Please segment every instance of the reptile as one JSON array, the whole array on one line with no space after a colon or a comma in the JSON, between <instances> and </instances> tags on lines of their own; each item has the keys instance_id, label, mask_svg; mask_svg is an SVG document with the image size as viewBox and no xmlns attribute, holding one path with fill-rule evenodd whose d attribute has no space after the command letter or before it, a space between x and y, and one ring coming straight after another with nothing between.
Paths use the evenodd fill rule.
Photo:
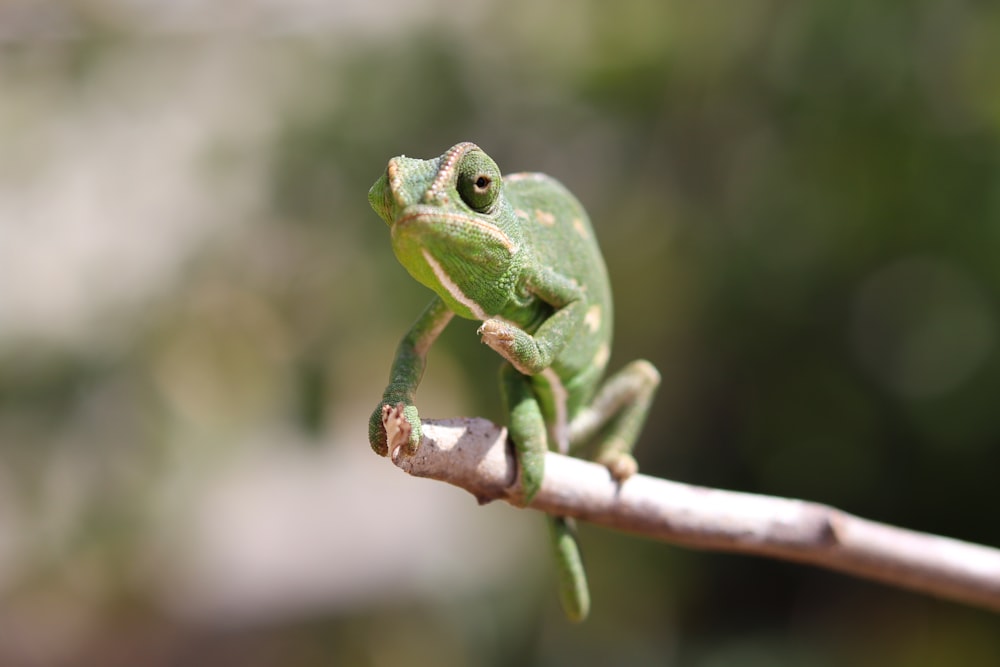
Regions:
<instances>
[{"instance_id":1,"label":"reptile","mask_svg":"<svg viewBox=\"0 0 1000 667\"><path fill-rule=\"evenodd\" d=\"M430 347L454 316L480 322L478 337L501 357L500 386L518 470L515 496L521 505L529 505L543 481L545 452L552 450L601 462L620 483L638 471L632 452L661 377L651 362L637 359L604 380L612 342L612 295L605 263L588 216L579 201L558 181L541 173L516 173L503 176L494 160L472 142L462 142L434 159L394 157L369 192L370 205L389 226L393 252L412 277L435 293L432 299L399 343L384 394L369 420L369 441L378 455L415 454L421 438L421 422L414 400ZM569 619L584 620L591 604L574 523L566 517L549 517L550 533L556 557L560 597Z\"/></svg>"}]
</instances>

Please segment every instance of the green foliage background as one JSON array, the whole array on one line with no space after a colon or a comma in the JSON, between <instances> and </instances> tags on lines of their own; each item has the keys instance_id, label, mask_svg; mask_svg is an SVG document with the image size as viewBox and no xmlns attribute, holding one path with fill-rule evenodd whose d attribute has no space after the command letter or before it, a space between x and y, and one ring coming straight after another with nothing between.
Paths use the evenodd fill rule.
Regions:
<instances>
[{"instance_id":1,"label":"green foliage background","mask_svg":"<svg viewBox=\"0 0 1000 667\"><path fill-rule=\"evenodd\" d=\"M595 602L593 618L580 628L562 620L544 564L525 562L526 575L444 596L361 595L346 602L319 597L293 613L255 613L250 621L165 612L157 548L171 524L199 514L198 497L238 461L249 442L319 451L366 447L363 426L380 393L395 343L429 296L394 262L384 226L367 207L366 192L393 155L435 157L457 141L475 140L506 170L542 170L564 181L587 205L604 249L616 294L617 339L611 366L646 356L665 378L637 454L645 472L681 481L814 500L889 523L1000 547L1000 416L1000 68L1000 8L983 2L503 2L461 8L442 2L321 9L302 2L280 11L265 3L172 12L135 3L92 0L47 8L14 2L0 9L0 144L0 247L7 262L0 306L0 664L689 665L991 665L1000 662L997 616L791 564L687 551L583 527ZM111 245L97 280L81 273L71 321L27 317L55 298L47 275L67 277L59 250L73 241L71 180L32 199L25 195L62 157L59 129L68 124L85 135L113 128L139 128L122 149L153 167L120 163L104 191L87 190L101 219L137 235L136 245ZM455 325L435 349L421 401L435 409L500 418L493 355L479 345L472 326ZM184 199L128 207L130 192L173 177L153 168L204 123L196 160L185 164ZM313 507L316 518L350 512L357 527L387 520L367 513L363 483L351 505ZM154 251L184 219L198 221L181 251L159 261ZM94 140L77 148L83 156L115 155L116 147ZM150 287L127 292L133 275L148 275ZM176 115L149 121L168 99ZM429 484L397 475L397 485Z\"/></svg>"}]
</instances>

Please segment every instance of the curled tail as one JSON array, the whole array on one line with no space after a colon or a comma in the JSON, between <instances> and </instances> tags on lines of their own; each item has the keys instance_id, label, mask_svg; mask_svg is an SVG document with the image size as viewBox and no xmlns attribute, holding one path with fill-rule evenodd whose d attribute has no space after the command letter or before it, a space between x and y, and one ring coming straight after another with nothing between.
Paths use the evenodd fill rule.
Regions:
<instances>
[{"instance_id":1,"label":"curled tail","mask_svg":"<svg viewBox=\"0 0 1000 667\"><path fill-rule=\"evenodd\" d=\"M565 612L572 621L579 622L585 620L589 612L590 600L586 576L573 520L569 518L549 516L548 520L553 548L555 553L560 598Z\"/></svg>"}]
</instances>

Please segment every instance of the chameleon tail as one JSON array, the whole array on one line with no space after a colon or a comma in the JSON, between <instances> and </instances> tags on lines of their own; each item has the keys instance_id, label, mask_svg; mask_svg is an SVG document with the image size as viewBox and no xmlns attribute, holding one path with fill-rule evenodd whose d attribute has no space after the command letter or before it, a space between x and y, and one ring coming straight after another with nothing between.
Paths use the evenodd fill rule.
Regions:
<instances>
[{"instance_id":1,"label":"chameleon tail","mask_svg":"<svg viewBox=\"0 0 1000 667\"><path fill-rule=\"evenodd\" d=\"M552 543L555 553L560 598L566 614L573 622L581 622L589 615L590 599L585 571L573 521L569 518L549 516L548 521Z\"/></svg>"}]
</instances>

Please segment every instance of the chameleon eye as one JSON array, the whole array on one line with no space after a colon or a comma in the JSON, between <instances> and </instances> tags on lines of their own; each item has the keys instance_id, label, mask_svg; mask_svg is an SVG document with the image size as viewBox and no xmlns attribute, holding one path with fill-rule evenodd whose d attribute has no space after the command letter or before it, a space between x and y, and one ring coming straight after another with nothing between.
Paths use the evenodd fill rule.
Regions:
<instances>
[{"instance_id":1,"label":"chameleon eye","mask_svg":"<svg viewBox=\"0 0 1000 667\"><path fill-rule=\"evenodd\" d=\"M464 203L477 212L485 212L492 206L498 197L500 185L499 171L489 158L482 154L470 154L465 162L460 168L458 176L458 191Z\"/></svg>"}]
</instances>

